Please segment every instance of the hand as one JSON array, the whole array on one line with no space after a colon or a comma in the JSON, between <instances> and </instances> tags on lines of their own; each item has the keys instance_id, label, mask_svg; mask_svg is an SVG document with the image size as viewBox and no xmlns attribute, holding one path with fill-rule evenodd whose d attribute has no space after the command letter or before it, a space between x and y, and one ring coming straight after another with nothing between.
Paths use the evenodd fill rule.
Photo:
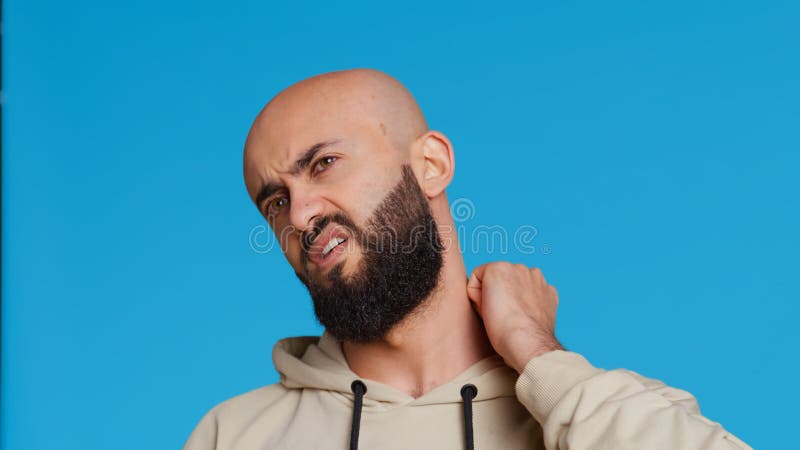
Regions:
<instances>
[{"instance_id":1,"label":"hand","mask_svg":"<svg viewBox=\"0 0 800 450\"><path fill-rule=\"evenodd\" d=\"M558 294L553 286L547 284L539 268L530 268L521 264L511 264L507 262L493 262L476 267L469 279L467 287L468 295L482 319L492 346L508 365L521 373L528 361L534 357L550 351L563 348L554 335L556 310L558 305Z\"/></svg>"}]
</instances>

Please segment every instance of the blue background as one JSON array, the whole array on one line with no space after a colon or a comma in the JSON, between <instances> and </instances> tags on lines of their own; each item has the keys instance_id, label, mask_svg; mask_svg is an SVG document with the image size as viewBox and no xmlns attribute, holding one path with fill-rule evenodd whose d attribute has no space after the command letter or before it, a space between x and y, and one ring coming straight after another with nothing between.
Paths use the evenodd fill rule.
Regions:
<instances>
[{"instance_id":1,"label":"blue background","mask_svg":"<svg viewBox=\"0 0 800 450\"><path fill-rule=\"evenodd\" d=\"M540 267L561 294L557 334L567 346L604 368L625 367L693 392L705 414L757 448L782 448L796 437L798 313L797 263L800 126L800 12L796 2L667 1L585 2L464 2L358 3L268 2L148 1L132 2L9 0L4 2L3 194L2 445L5 450L179 448L203 414L223 399L278 380L271 361L271 345L283 336L319 333L307 295L278 251L254 252L250 234L264 223L246 196L241 173L241 151L251 120L270 97L288 84L323 71L372 66L400 78L418 98L432 126L453 139L458 164L449 199L466 198L474 205L474 216L465 226L537 227L536 253L466 251L467 268L502 258Z\"/></svg>"}]
</instances>

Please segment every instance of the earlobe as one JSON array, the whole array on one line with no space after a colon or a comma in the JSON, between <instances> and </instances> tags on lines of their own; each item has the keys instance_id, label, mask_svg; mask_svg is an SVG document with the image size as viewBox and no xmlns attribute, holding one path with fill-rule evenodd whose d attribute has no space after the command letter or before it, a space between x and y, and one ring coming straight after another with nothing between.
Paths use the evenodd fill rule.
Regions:
<instances>
[{"instance_id":1,"label":"earlobe","mask_svg":"<svg viewBox=\"0 0 800 450\"><path fill-rule=\"evenodd\" d=\"M450 183L454 175L455 163L452 145L447 137L442 133L435 131L428 131L422 138L422 147L424 159L424 168L423 189L428 197L435 197L442 193Z\"/></svg>"}]
</instances>

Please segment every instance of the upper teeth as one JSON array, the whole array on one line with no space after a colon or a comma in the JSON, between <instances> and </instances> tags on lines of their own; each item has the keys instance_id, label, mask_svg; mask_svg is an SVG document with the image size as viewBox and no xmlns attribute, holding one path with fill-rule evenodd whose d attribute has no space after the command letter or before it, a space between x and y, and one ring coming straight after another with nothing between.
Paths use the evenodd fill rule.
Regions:
<instances>
[{"instance_id":1,"label":"upper teeth","mask_svg":"<svg viewBox=\"0 0 800 450\"><path fill-rule=\"evenodd\" d=\"M338 237L333 237L327 244L323 249L322 252L323 256L326 256L332 249L345 240L344 238Z\"/></svg>"}]
</instances>

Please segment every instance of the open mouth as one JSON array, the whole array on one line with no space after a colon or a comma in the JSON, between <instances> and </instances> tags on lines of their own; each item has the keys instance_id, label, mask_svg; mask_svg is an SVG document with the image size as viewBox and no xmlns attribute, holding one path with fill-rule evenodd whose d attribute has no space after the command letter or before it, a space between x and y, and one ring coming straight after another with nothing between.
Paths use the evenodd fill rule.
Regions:
<instances>
[{"instance_id":1,"label":"open mouth","mask_svg":"<svg viewBox=\"0 0 800 450\"><path fill-rule=\"evenodd\" d=\"M348 241L351 236L347 231L337 226L329 225L308 238L303 237L303 243L307 243L310 247L306 250L301 249L303 258L306 262L310 262L315 266L317 271L324 272L326 271L339 261L345 258L348 249L350 245Z\"/></svg>"},{"instance_id":2,"label":"open mouth","mask_svg":"<svg viewBox=\"0 0 800 450\"><path fill-rule=\"evenodd\" d=\"M346 242L347 239L340 237L333 237L325 246L322 250L322 256L323 258L327 257L334 248L338 247L342 243Z\"/></svg>"}]
</instances>

